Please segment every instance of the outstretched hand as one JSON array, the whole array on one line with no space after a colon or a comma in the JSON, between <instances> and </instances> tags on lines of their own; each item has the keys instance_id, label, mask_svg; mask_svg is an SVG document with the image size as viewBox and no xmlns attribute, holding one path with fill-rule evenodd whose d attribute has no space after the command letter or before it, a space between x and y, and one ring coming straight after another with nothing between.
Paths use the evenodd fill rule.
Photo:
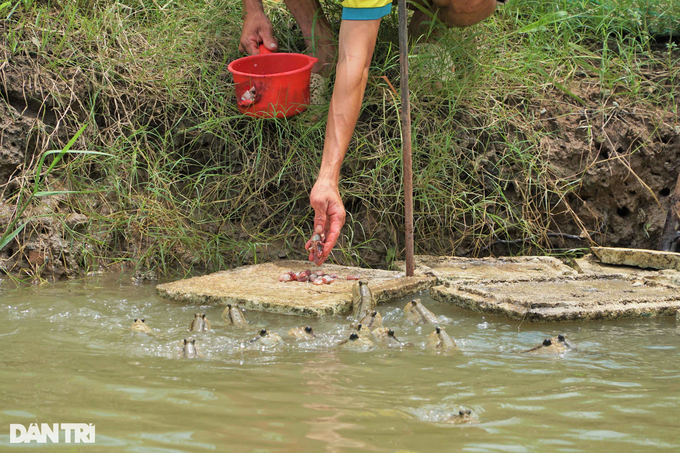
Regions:
<instances>
[{"instance_id":1,"label":"outstretched hand","mask_svg":"<svg viewBox=\"0 0 680 453\"><path fill-rule=\"evenodd\" d=\"M260 43L264 43L265 47L271 51L275 51L279 48L277 42L273 35L273 26L267 17L261 12L247 13L244 19L239 47L239 51L251 55L259 54L258 48Z\"/></svg>"},{"instance_id":2,"label":"outstretched hand","mask_svg":"<svg viewBox=\"0 0 680 453\"><path fill-rule=\"evenodd\" d=\"M325 235L325 242L323 248L323 252L320 256L310 251L309 261L315 261L316 265L321 265L328 257L339 237L342 227L345 222L346 213L337 186L332 184L317 181L310 194L310 202L312 207L315 211L314 224L314 234ZM310 250L311 240L306 243L306 249Z\"/></svg>"}]
</instances>

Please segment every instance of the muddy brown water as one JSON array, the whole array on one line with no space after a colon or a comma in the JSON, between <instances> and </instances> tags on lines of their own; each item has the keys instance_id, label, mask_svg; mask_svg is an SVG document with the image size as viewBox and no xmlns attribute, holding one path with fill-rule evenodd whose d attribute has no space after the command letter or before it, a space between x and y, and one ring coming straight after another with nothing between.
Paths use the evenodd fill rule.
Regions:
<instances>
[{"instance_id":1,"label":"muddy brown water","mask_svg":"<svg viewBox=\"0 0 680 453\"><path fill-rule=\"evenodd\" d=\"M220 318L222 307L183 305L156 297L153 285L134 286L128 278L96 277L23 289L2 289L0 312L0 451L10 450L9 423L95 423L96 445L104 451L158 452L233 451L286 452L311 451L469 451L473 452L592 451L677 451L680 447L680 337L675 318L564 324L524 324L465 311L422 296L424 304L436 313L461 350L451 357L424 351L425 338L432 328L408 324L401 310L407 299L379 306L386 325L394 328L399 339L416 344L411 350L342 351L333 346L348 334L346 318L315 319L251 312L245 313L253 329L245 332L229 328ZM557 333L565 333L579 348L559 358L532 357L518 353ZM271 350L245 350L239 345L263 327L282 334L287 345ZM310 324L322 336L311 343L296 343L285 334L292 327ZM178 342L195 337L205 359L180 359ZM190 335L187 328L195 312L205 312L214 329ZM461 409L470 409L478 424L450 425L443 422ZM128 331L134 318L143 317L158 335L152 336Z\"/></svg>"}]
</instances>

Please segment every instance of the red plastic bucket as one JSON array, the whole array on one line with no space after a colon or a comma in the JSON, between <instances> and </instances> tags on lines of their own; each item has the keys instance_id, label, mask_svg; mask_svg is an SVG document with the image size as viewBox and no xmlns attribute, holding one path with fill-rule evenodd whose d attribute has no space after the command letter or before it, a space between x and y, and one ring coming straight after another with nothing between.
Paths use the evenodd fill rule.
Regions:
<instances>
[{"instance_id":1,"label":"red plastic bucket","mask_svg":"<svg viewBox=\"0 0 680 453\"><path fill-rule=\"evenodd\" d=\"M305 55L294 53L272 53L265 49L264 45L259 45L260 54L238 59L229 64L228 69L233 75L235 84L237 104L240 112L253 117L289 117L306 110L310 99L310 84L311 68L319 59Z\"/></svg>"}]
</instances>

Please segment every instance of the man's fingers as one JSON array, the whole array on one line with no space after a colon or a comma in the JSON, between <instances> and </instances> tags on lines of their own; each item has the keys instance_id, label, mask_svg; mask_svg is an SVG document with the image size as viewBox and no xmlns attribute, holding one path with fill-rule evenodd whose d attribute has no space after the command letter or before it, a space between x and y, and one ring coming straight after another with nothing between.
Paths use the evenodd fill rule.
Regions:
<instances>
[{"instance_id":1,"label":"man's fingers","mask_svg":"<svg viewBox=\"0 0 680 453\"><path fill-rule=\"evenodd\" d=\"M324 244L324 249L323 254L324 256L328 256L336 244L336 243L339 238L339 232L335 232L331 231L328 235L325 243Z\"/></svg>"},{"instance_id":2,"label":"man's fingers","mask_svg":"<svg viewBox=\"0 0 680 453\"><path fill-rule=\"evenodd\" d=\"M316 209L316 214L314 220L314 232L317 234L321 234L325 232L326 228L327 219L325 213L325 205L322 209Z\"/></svg>"},{"instance_id":3,"label":"man's fingers","mask_svg":"<svg viewBox=\"0 0 680 453\"><path fill-rule=\"evenodd\" d=\"M242 36L239 46L239 52L245 53L249 55L253 55L258 53L259 39L257 35L251 35L247 36Z\"/></svg>"},{"instance_id":4,"label":"man's fingers","mask_svg":"<svg viewBox=\"0 0 680 453\"><path fill-rule=\"evenodd\" d=\"M324 245L324 250L323 252L324 256L328 256L332 250L340 236L341 229L344 223L341 219L332 216L330 224L330 228L327 234L326 241Z\"/></svg>"},{"instance_id":5,"label":"man's fingers","mask_svg":"<svg viewBox=\"0 0 680 453\"><path fill-rule=\"evenodd\" d=\"M262 39L262 41L267 49L271 51L275 51L278 50L278 45L277 41L272 34L272 30L261 30L259 34Z\"/></svg>"},{"instance_id":6,"label":"man's fingers","mask_svg":"<svg viewBox=\"0 0 680 453\"><path fill-rule=\"evenodd\" d=\"M317 259L316 264L321 265L326 260L330 253L333 247L334 242L331 243L330 247L328 246L329 242L329 225L331 222L331 217L326 217L322 220L323 216L318 216L315 219L315 233L319 234L323 233L325 234L324 245L322 250L321 255L317 255ZM318 217L318 223L316 222Z\"/></svg>"},{"instance_id":7,"label":"man's fingers","mask_svg":"<svg viewBox=\"0 0 680 453\"><path fill-rule=\"evenodd\" d=\"M252 37L248 39L246 46L246 52L250 55L255 55L259 53L258 46L259 48L259 41L256 37Z\"/></svg>"}]
</instances>

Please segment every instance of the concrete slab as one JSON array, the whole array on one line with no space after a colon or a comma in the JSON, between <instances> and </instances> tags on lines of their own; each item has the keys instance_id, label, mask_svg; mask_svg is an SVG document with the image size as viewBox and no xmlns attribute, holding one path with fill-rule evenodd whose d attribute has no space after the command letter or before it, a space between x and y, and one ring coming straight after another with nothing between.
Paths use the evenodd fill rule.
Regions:
<instances>
[{"instance_id":1,"label":"concrete slab","mask_svg":"<svg viewBox=\"0 0 680 453\"><path fill-rule=\"evenodd\" d=\"M644 317L649 316L675 315L680 306L680 288L673 286L654 282L642 283L632 278L618 277L607 278L590 276L578 276L519 282L466 282L456 285L442 285L432 288L430 292L435 300L454 304L469 310L507 316L514 319L532 322L576 321Z\"/></svg>"},{"instance_id":2,"label":"concrete slab","mask_svg":"<svg viewBox=\"0 0 680 453\"><path fill-rule=\"evenodd\" d=\"M320 316L344 313L351 308L352 298L352 288L356 281L346 281L346 275L358 275L367 281L378 303L406 296L429 288L436 282L434 278L422 275L408 278L401 272L332 265L323 265L322 269L327 273L335 273L342 278L329 285L314 285L310 283L290 282L279 282L279 276L289 270L297 272L311 268L310 263L305 261L278 261L269 263L242 267L156 286L158 294L169 299L191 303L207 303L236 304L250 310L307 316Z\"/></svg>"},{"instance_id":3,"label":"concrete slab","mask_svg":"<svg viewBox=\"0 0 680 453\"><path fill-rule=\"evenodd\" d=\"M591 247L592 253L596 255L599 260L607 264L634 266L643 268L662 269L671 269L680 270L680 253L651 250L622 248L604 247Z\"/></svg>"},{"instance_id":4,"label":"concrete slab","mask_svg":"<svg viewBox=\"0 0 680 453\"><path fill-rule=\"evenodd\" d=\"M672 269L656 270L647 270L636 267L624 266L615 266L602 263L592 254L588 254L581 258L575 259L573 263L575 268L579 274L600 277L619 277L632 278L644 282L652 281L680 286L680 271Z\"/></svg>"},{"instance_id":5,"label":"concrete slab","mask_svg":"<svg viewBox=\"0 0 680 453\"><path fill-rule=\"evenodd\" d=\"M526 257L473 258L455 257L444 257L420 255L414 258L415 275L428 275L437 277L439 284L449 283L453 284L463 281L525 281L538 278L570 276L576 275L577 272L556 258L532 256ZM405 272L405 265L403 261L394 262L394 268Z\"/></svg>"}]
</instances>

